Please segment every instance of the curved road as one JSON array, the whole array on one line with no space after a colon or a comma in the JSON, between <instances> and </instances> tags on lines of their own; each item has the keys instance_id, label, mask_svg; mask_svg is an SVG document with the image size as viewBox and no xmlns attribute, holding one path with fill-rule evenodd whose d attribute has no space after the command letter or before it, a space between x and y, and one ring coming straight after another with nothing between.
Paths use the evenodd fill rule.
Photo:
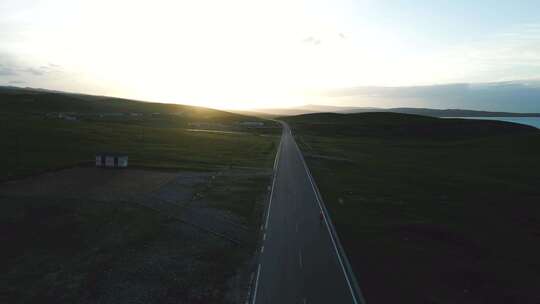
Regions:
<instances>
[{"instance_id":1,"label":"curved road","mask_svg":"<svg viewBox=\"0 0 540 304\"><path fill-rule=\"evenodd\" d=\"M347 277L344 265L337 251L336 243L325 223L319 220L321 207L300 151L287 125L283 123L283 133L275 164L275 173L269 205L263 225L263 240L259 262L251 298L252 303L264 304L275 303L359 303L354 292L354 282Z\"/></svg>"}]
</instances>

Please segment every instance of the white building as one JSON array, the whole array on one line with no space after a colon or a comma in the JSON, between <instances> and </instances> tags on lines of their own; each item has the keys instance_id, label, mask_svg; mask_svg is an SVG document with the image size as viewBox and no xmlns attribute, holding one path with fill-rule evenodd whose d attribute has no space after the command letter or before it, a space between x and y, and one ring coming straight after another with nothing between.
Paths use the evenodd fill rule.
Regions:
<instances>
[{"instance_id":1,"label":"white building","mask_svg":"<svg viewBox=\"0 0 540 304\"><path fill-rule=\"evenodd\" d=\"M122 168L124 168L128 167L128 157L126 154L112 153L98 153L100 154L96 154L96 167Z\"/></svg>"}]
</instances>

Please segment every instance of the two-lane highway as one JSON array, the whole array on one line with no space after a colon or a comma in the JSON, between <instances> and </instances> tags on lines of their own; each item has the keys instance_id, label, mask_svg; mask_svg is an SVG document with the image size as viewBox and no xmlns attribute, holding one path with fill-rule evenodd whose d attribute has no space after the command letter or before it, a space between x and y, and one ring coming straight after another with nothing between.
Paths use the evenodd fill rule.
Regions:
<instances>
[{"instance_id":1,"label":"two-lane highway","mask_svg":"<svg viewBox=\"0 0 540 304\"><path fill-rule=\"evenodd\" d=\"M263 304L272 303L357 303L351 280L347 277L343 263L337 251L336 242L325 223L319 220L321 208L300 151L287 125L283 123L283 134L276 162L275 174L270 201L263 228L263 239L253 293L251 299L253 303Z\"/></svg>"}]
</instances>

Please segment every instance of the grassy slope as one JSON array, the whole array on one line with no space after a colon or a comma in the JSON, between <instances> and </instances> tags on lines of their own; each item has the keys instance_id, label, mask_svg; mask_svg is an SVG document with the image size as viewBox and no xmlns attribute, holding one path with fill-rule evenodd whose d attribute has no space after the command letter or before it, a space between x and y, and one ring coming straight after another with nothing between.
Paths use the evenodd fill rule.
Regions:
<instances>
[{"instance_id":1,"label":"grassy slope","mask_svg":"<svg viewBox=\"0 0 540 304\"><path fill-rule=\"evenodd\" d=\"M84 198L26 197L0 195L0 226L5 233L0 238L3 243L11 244L0 253L0 262L4 270L0 280L6 282L0 289L0 303L55 303L92 302L115 303L129 301L140 301L148 303L214 303L225 302L225 294L230 288L228 281L253 252L260 202L266 192L269 177L264 175L232 179L216 178L219 187L196 189L201 195L221 197L213 206L233 213L244 223L253 239L234 247L225 241L186 227L171 219L169 214L127 202L112 201L105 203ZM251 167L255 172L270 169L274 156L279 132L244 130L240 133L225 134L187 131L190 122L210 122L230 126L240 121L258 119L215 110L177 105L155 104L91 96L18 91L0 94L0 134L4 143L0 152L0 181L84 162L92 162L96 151L119 151L128 153L131 165L194 170L222 170L231 167ZM45 112L76 112L81 119L77 122L46 118ZM96 113L125 113L135 112L146 114L160 112L160 116L100 118ZM124 282L125 288L110 290L111 282ZM186 266L186 260L193 260Z\"/></svg>"},{"instance_id":2,"label":"grassy slope","mask_svg":"<svg viewBox=\"0 0 540 304\"><path fill-rule=\"evenodd\" d=\"M272 160L269 151L274 150L275 142L249 129L245 134L224 134L196 132L190 132L186 130L191 122L206 122L222 124L226 127L241 121L260 119L215 110L178 105L157 104L100 97L44 93L29 93L24 91L18 94L0 94L0 134L5 145L0 151L0 180L14 176L30 174L53 168L72 165L84 161L91 162L96 152L105 151L116 151L128 153L132 165L197 169L213 169L225 166L256 166L267 165ZM53 112L76 112L82 118L76 122L57 119L46 118L44 114ZM127 113L134 112L147 114L140 117L97 117L95 113L112 113L110 112ZM163 114L154 118L148 113L159 112Z\"/></svg>"},{"instance_id":3,"label":"grassy slope","mask_svg":"<svg viewBox=\"0 0 540 304\"><path fill-rule=\"evenodd\" d=\"M36 92L23 89L18 89L7 91L0 89L1 105L0 112L28 113L73 112L86 114L107 113L140 113L183 114L182 117L186 120L209 120L213 122L220 122L237 121L243 119L260 120L256 118L239 115L217 110L192 106L138 101L111 97L76 94L44 92Z\"/></svg>"},{"instance_id":4,"label":"grassy slope","mask_svg":"<svg viewBox=\"0 0 540 304\"><path fill-rule=\"evenodd\" d=\"M540 300L536 291L540 283L539 265L540 197L540 160L540 131L528 127L504 123L462 120L446 120L417 116L386 113L371 113L350 115L318 114L287 118L296 133L309 165L313 172L368 301L375 303L536 303Z\"/></svg>"}]
</instances>

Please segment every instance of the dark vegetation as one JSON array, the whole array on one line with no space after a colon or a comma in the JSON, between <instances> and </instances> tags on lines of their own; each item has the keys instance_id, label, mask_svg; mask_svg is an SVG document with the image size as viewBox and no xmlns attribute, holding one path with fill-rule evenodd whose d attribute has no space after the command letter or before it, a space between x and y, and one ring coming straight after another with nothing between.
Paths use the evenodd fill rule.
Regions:
<instances>
[{"instance_id":1,"label":"dark vegetation","mask_svg":"<svg viewBox=\"0 0 540 304\"><path fill-rule=\"evenodd\" d=\"M4 144L0 152L0 181L15 177L28 175L52 169L84 163L91 163L96 153L106 151L128 153L131 164L136 166L159 167L204 170L235 166L244 167L266 165L272 161L268 153L275 148L274 140L270 140L264 135L279 135L279 128L272 121L265 121L266 128L245 128L238 124L244 121L263 121L258 118L234 114L216 110L180 105L160 104L94 96L20 90L0 92L0 135ZM232 131L240 133L194 132L190 129L211 129L215 131ZM76 119L67 121L66 116Z\"/></svg>"},{"instance_id":2,"label":"dark vegetation","mask_svg":"<svg viewBox=\"0 0 540 304\"><path fill-rule=\"evenodd\" d=\"M276 108L258 109L251 112L241 112L250 115L265 115L277 117L278 116L303 115L313 113L338 113L343 114L379 112L392 113L419 115L437 117L540 117L540 113L527 113L505 112L482 111L462 109L444 109L422 108L409 108L405 107L393 108L385 108L365 107L343 106L314 105L307 105L289 108Z\"/></svg>"},{"instance_id":3,"label":"dark vegetation","mask_svg":"<svg viewBox=\"0 0 540 304\"><path fill-rule=\"evenodd\" d=\"M194 184L198 199L191 201L179 200L153 208L151 202L141 204L140 199L112 200L105 201L83 197L10 195L0 193L0 227L3 231L0 240L5 245L0 256L1 275L0 302L8 303L236 303L244 300L249 276L249 262L255 246L259 216L269 180L267 175L216 177L215 183L228 186L227 196L220 192L222 186L212 187L205 183ZM231 221L235 221L234 228L241 225L243 233L240 237L220 228ZM212 207L212 217L198 212ZM238 241L234 243L222 236L211 233L216 231ZM221 219L228 214L232 214L226 222ZM209 196L222 195L218 201Z\"/></svg>"},{"instance_id":4,"label":"dark vegetation","mask_svg":"<svg viewBox=\"0 0 540 304\"><path fill-rule=\"evenodd\" d=\"M276 124L265 120L263 129L243 127L240 123L246 121L264 121L258 118L190 106L150 103L105 97L5 88L0 91L0 134L3 143L0 152L0 241L4 244L0 258L0 303L235 303L244 301L249 276L245 273L254 250L258 224L280 131ZM74 166L93 166L95 153L100 151L123 152L128 154L130 167L184 174L195 178L176 179L143 195L128 193L120 199L100 199L86 195L65 195L68 191L38 196L30 191L12 193L10 184L32 179L46 171L55 179L56 170ZM84 188L87 176L72 176L79 188ZM87 182L104 187L110 185L108 180L93 180Z\"/></svg>"},{"instance_id":5,"label":"dark vegetation","mask_svg":"<svg viewBox=\"0 0 540 304\"><path fill-rule=\"evenodd\" d=\"M365 113L361 114L316 114L285 118L290 124L318 184L368 303L539 303L540 265L538 258L540 252L540 130L531 127L503 122L435 118L391 113Z\"/></svg>"},{"instance_id":6,"label":"dark vegetation","mask_svg":"<svg viewBox=\"0 0 540 304\"><path fill-rule=\"evenodd\" d=\"M206 108L174 104L148 102L109 97L46 91L39 91L28 89L21 89L17 88L7 89L0 87L1 104L2 106L1 112L25 114L37 114L59 112L76 113L89 116L93 114L126 114L135 113L148 114L175 115L181 117L176 121L180 125L192 121L208 121L217 123L236 122L243 120L260 121L258 118L234 114L227 112Z\"/></svg>"},{"instance_id":7,"label":"dark vegetation","mask_svg":"<svg viewBox=\"0 0 540 304\"><path fill-rule=\"evenodd\" d=\"M484 136L510 134L534 133L537 129L533 127L506 122L488 120L484 121L460 119L440 119L432 117L416 115L408 115L393 113L373 112L375 113L349 114L321 113L304 115L287 118L287 121L310 126L304 130L310 134L326 136L342 136L347 137L368 136L382 138L393 138L400 137L436 140L443 140L476 138ZM314 120L318 123L310 123Z\"/></svg>"}]
</instances>

